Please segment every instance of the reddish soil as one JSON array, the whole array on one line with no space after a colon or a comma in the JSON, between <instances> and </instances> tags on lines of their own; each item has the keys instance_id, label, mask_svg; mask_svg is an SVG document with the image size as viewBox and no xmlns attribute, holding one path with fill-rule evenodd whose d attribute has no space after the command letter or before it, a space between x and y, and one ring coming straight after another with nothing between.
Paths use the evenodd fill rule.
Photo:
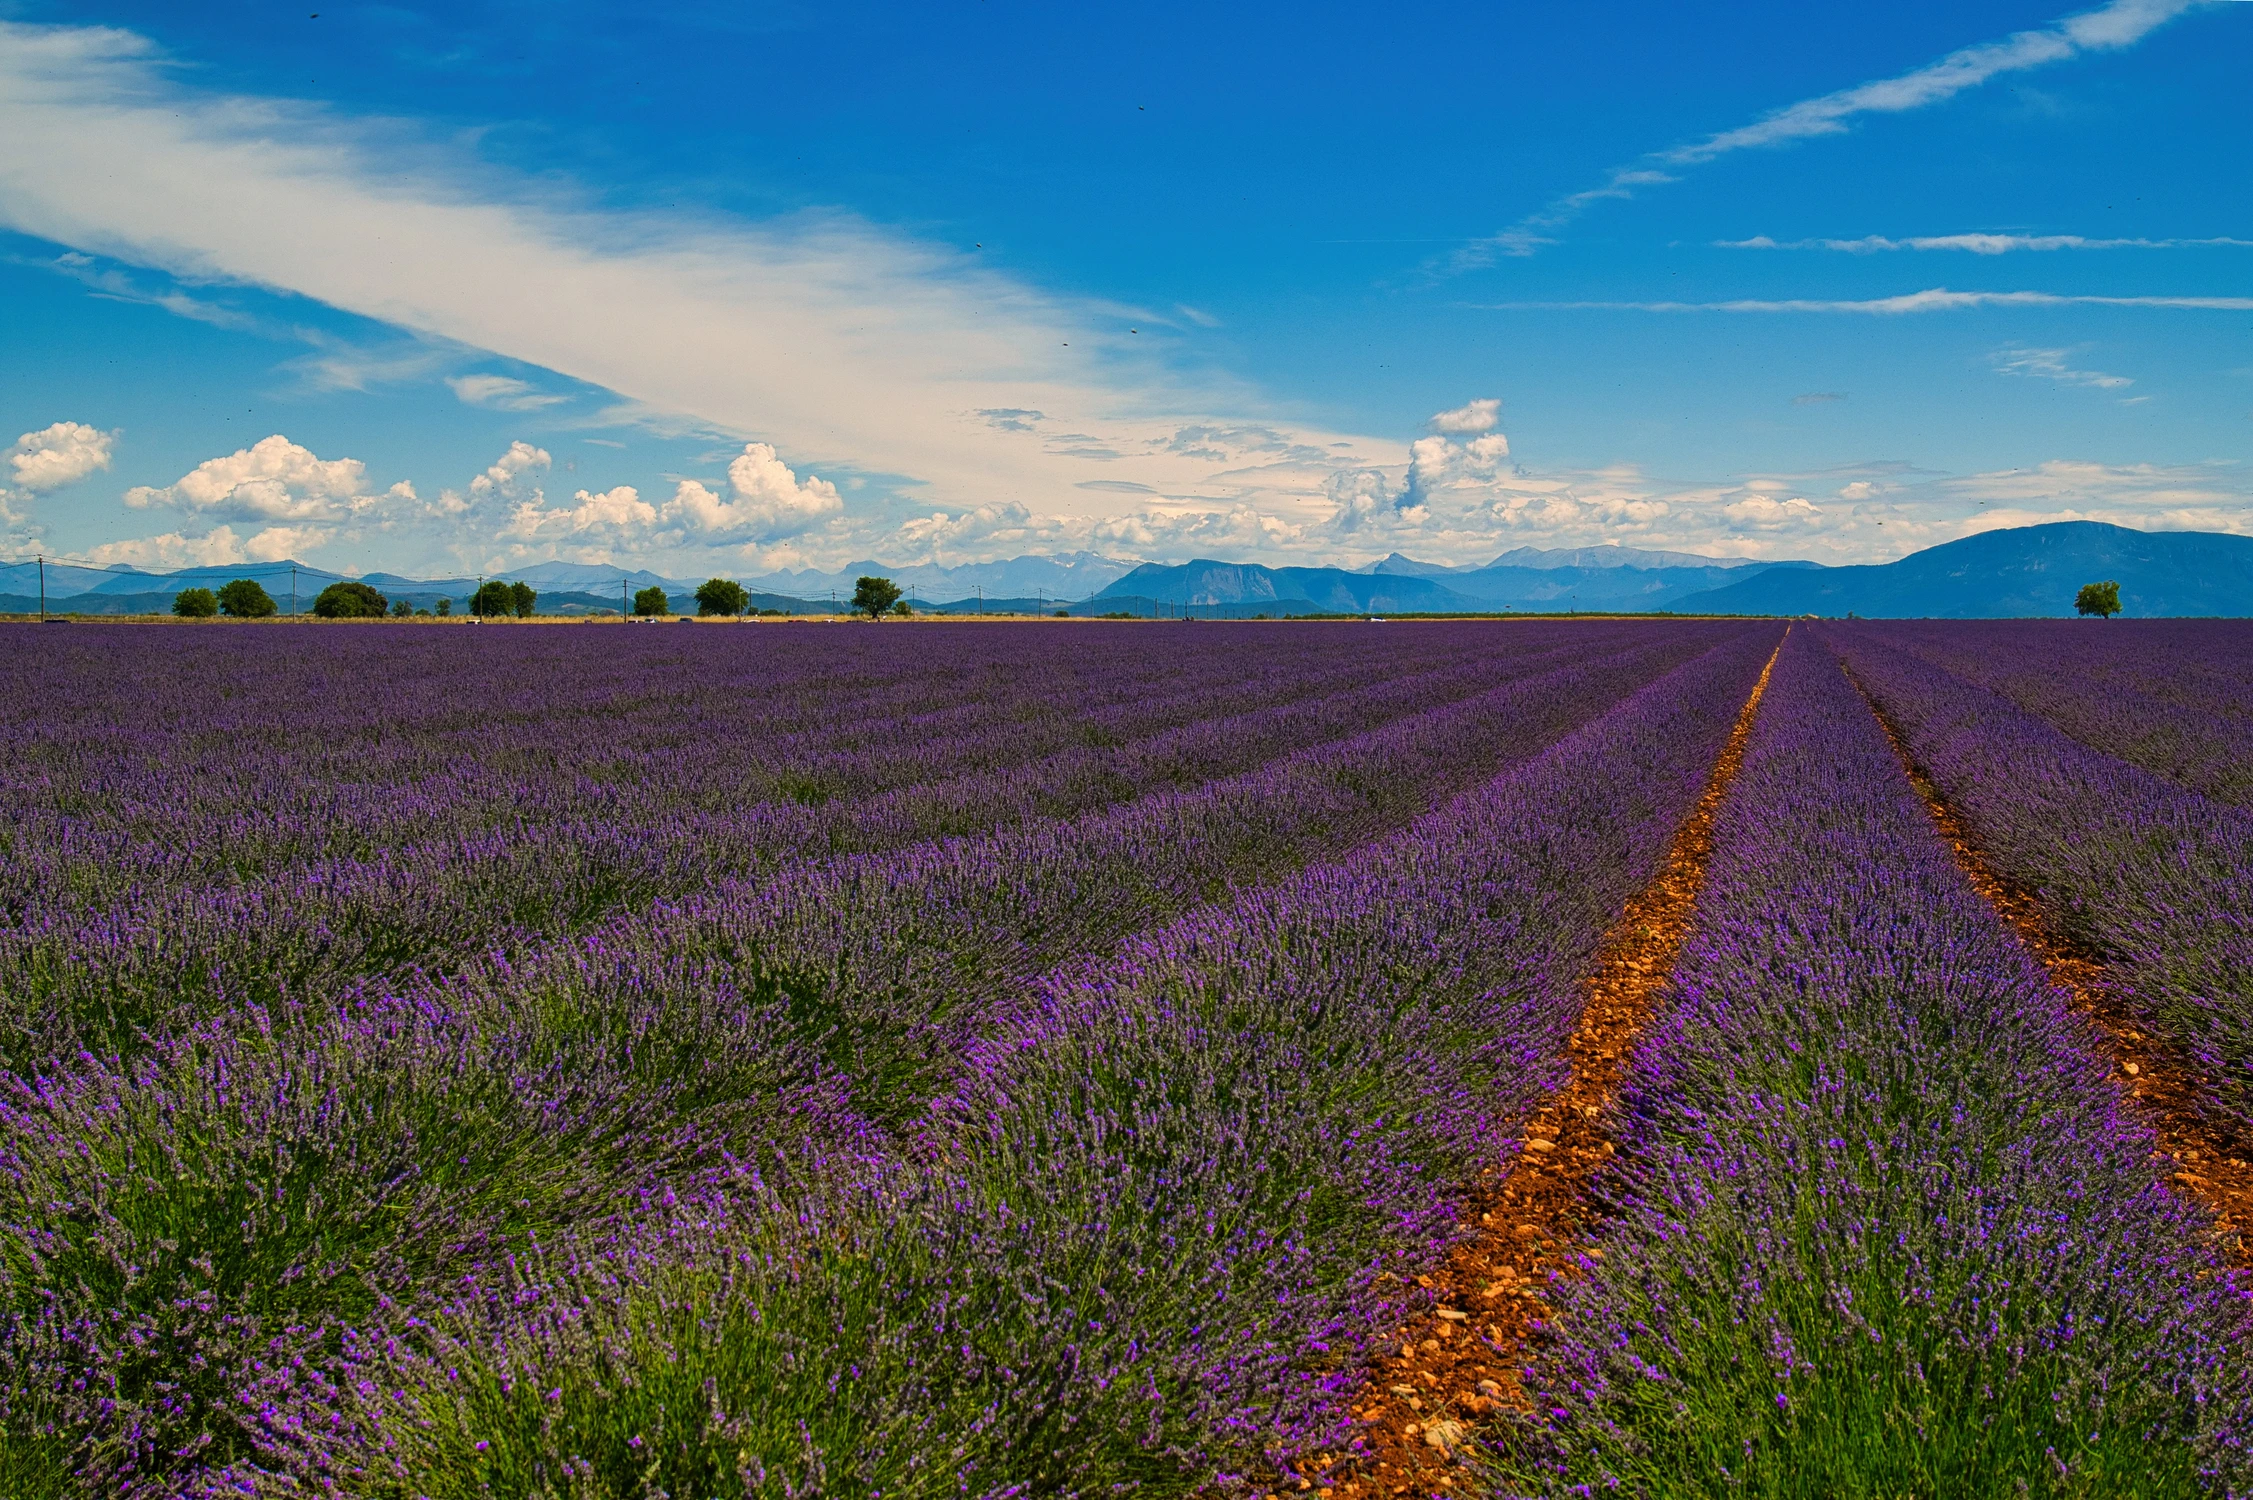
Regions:
<instances>
[{"instance_id":1,"label":"reddish soil","mask_svg":"<svg viewBox=\"0 0 2253 1500\"><path fill-rule=\"evenodd\" d=\"M2253 1266L2246 1235L2253 1232L2253 1143L2233 1138L2206 1103L2212 1093L2197 1064L2176 1048L2149 1033L2135 1015L2132 1001L2100 960L2064 939L2037 896L2006 878L1987 861L1965 823L1920 768L1893 725L1865 691L1864 696L1970 882L1997 909L2070 1000L2071 1008L2089 1022L2089 1045L2107 1064L2129 1110L2157 1133L2154 1167L2171 1188L2206 1208L2215 1218L2218 1245L2230 1265Z\"/></svg>"},{"instance_id":2,"label":"reddish soil","mask_svg":"<svg viewBox=\"0 0 2253 1500\"><path fill-rule=\"evenodd\" d=\"M1695 811L1678 830L1660 874L1630 902L1604 942L1595 970L1584 984L1581 1022L1570 1043L1571 1078L1525 1125L1521 1154L1472 1188L1466 1213L1480 1233L1458 1245L1440 1269L1418 1279L1432 1303L1388 1334L1354 1409L1364 1444L1360 1453L1321 1455L1308 1467L1320 1480L1291 1482L1330 1497L1449 1495L1469 1478L1456 1462L1461 1442L1487 1413L1524 1402L1517 1383L1521 1347L1544 1325L1546 1287L1576 1274L1576 1257L1601 1254L1586 1241L1600 1213L1589 1192L1593 1178L1614 1153L1610 1125L1628 1057L1654 1012L1681 948L1712 847L1713 818L1738 769L1774 656L1752 690Z\"/></svg>"}]
</instances>

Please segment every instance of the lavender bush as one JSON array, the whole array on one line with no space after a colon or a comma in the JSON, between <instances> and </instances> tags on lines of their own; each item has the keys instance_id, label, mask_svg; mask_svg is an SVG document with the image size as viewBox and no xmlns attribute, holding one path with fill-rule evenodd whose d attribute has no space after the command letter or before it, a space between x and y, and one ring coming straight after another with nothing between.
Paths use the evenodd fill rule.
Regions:
<instances>
[{"instance_id":1,"label":"lavender bush","mask_svg":"<svg viewBox=\"0 0 2253 1500\"><path fill-rule=\"evenodd\" d=\"M1553 1076L1581 972L1618 901L1648 876L1698 791L1775 634L1751 629L1647 688L1526 764L1339 864L1248 892L1051 975L984 1027L929 1165L860 1179L845 1207L759 1209L727 1183L652 1233L586 1236L499 1269L338 1380L346 1412L291 1421L290 1431L375 1434L368 1447L328 1450L321 1461L407 1496L538 1490L880 1494L1092 1493L1131 1485L1186 1492L1343 1435L1333 1392L1349 1377L1372 1313L1454 1237L1456 1197L1469 1175L1502 1159L1505 1127Z\"/></svg>"},{"instance_id":2,"label":"lavender bush","mask_svg":"<svg viewBox=\"0 0 2253 1500\"><path fill-rule=\"evenodd\" d=\"M838 759L826 732L812 732L781 779L814 777L803 756L855 771L859 797L777 793L755 773L774 759L767 742L693 726L685 766L656 753L633 756L628 776L604 737L646 694L621 672L607 686L627 699L614 709L580 700L534 727L559 730L535 767L515 747L483 745L441 776L434 745L476 679L454 677L427 701L422 679L374 711L393 725L392 750L349 761L327 754L253 756L243 765L110 747L112 762L26 779L14 839L15 922L0 937L0 977L25 1011L84 1020L110 1045L184 1017L331 995L361 978L541 941L657 899L843 848L888 849L956 829L1059 815L1255 767L1278 755L1435 707L1571 660L1604 656L1618 641L1526 637L1509 653L1467 651L1444 634L1433 642L1435 663L1312 661L1298 696L1255 678L1150 693L1122 720L1102 684L1083 702L1041 713L1056 673L1029 672L1019 707L1038 723L1023 735L992 734L987 766L966 772L946 730L919 711L879 732L852 718L853 734L910 743L889 772ZM823 681L801 665L762 694L804 719ZM1017 761L1010 747L1059 731L1103 741ZM245 738L225 714L211 736L232 756ZM1257 649L1238 668L1290 681ZM511 681L539 681L538 657L511 667ZM62 1044L46 1034L15 1044L36 1054ZM833 696L860 712L849 677ZM955 769L935 780L914 779L937 762ZM243 867L221 879L214 858ZM339 803L339 787L373 793ZM436 718L436 732L398 732ZM1270 707L1236 713L1245 696Z\"/></svg>"},{"instance_id":3,"label":"lavender bush","mask_svg":"<svg viewBox=\"0 0 2253 1500\"><path fill-rule=\"evenodd\" d=\"M1968 822L1986 854L2008 877L2039 894L2066 937L2107 960L2111 978L2150 1026L2194 1056L2210 1080L2217 1126L2241 1137L2253 1121L2253 812L2222 804L2081 743L1995 694L1890 647L1883 635L1838 627L1835 636L1844 658L1903 733L1913 757Z\"/></svg>"},{"instance_id":4,"label":"lavender bush","mask_svg":"<svg viewBox=\"0 0 2253 1500\"><path fill-rule=\"evenodd\" d=\"M1637 1050L1624 1103L1624 1166L1610 1189L1624 1202L1531 1363L1537 1415L1507 1435L1493 1488L1507 1494L1774 1495L2175 1495L2245 1488L2247 1299L2207 1242L2209 1223L2156 1180L2149 1132L2130 1123L2063 998L1960 873L1866 706L1817 637L1795 630L1772 681L1741 773L1716 822L1716 848L1663 1023Z\"/></svg>"},{"instance_id":5,"label":"lavender bush","mask_svg":"<svg viewBox=\"0 0 2253 1500\"><path fill-rule=\"evenodd\" d=\"M2130 761L2215 800L2241 805L2253 800L2253 634L2240 621L2108 621L2101 630L2047 622L1898 622L1862 630L1975 685L1993 690L2096 750Z\"/></svg>"},{"instance_id":6,"label":"lavender bush","mask_svg":"<svg viewBox=\"0 0 2253 1500\"><path fill-rule=\"evenodd\" d=\"M1233 677L1160 631L997 688L1029 651L940 630L963 676L936 689L849 636L715 631L686 647L622 633L514 631L487 645L369 631L314 639L281 629L152 666L99 634L90 648L33 637L4 670L38 682L27 756L0 793L13 860L0 974L9 1073L0 1083L0 1470L6 1493L362 1493L394 1487L631 1491L661 1430L683 1494L756 1461L771 1492L1039 1488L1206 1474L1319 1428L1323 1369L1346 1357L1379 1253L1429 1253L1453 1163L1486 1148L1472 1103L1542 1053L1544 1032L1493 1042L1579 942L1701 766L1773 631L1724 624L1234 634ZM1260 1087L1271 1057L1183 1102L1148 1154L1083 1111L1071 1130L991 1129L993 1099L1053 1115L1068 1103L1054 1026L1109 983L1121 939L1384 836L1441 799L1541 765L1548 780L1494 782L1485 851L1436 822L1369 866L1392 886L1311 874L1296 928L1252 918L1237 944L1287 953L1362 923L1313 1011L1351 1017L1357 989L1395 1018L1325 1045L1365 1074L1354 1116L1283 1093L1263 1130L1237 1129L1222 1103ZM748 702L804 736L796 746L711 731ZM1030 748L956 751L944 737L1016 724ZM300 695L340 706L319 732L285 720ZM704 838L744 861L662 860ZM1419 839L1456 850L1409 884ZM1429 898L1423 927L1396 927L1395 906ZM128 725L136 694L152 709L154 741ZM1639 718L1584 730L1627 695ZM569 1448L581 1411L600 1453Z\"/></svg>"}]
</instances>

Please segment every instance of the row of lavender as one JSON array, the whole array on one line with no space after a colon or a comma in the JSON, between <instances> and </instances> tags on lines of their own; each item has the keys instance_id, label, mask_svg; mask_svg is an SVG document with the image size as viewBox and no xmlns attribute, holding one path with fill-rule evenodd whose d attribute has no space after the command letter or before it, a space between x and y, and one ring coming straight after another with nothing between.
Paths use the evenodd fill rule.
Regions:
<instances>
[{"instance_id":1,"label":"row of lavender","mask_svg":"<svg viewBox=\"0 0 2253 1500\"><path fill-rule=\"evenodd\" d=\"M1569 1290L1530 1374L1539 1414L1505 1437L1494 1486L1502 1494L1772 1495L2179 1495L2247 1489L2253 1391L2242 1357L2253 1318L2208 1240L2210 1225L2155 1180L2150 1134L2129 1121L2063 997L1962 874L1863 699L1818 636L1797 630L1784 649L1740 775L1716 822L1716 847L1662 1025L1637 1050L1623 1102L1621 1209Z\"/></svg>"},{"instance_id":2,"label":"row of lavender","mask_svg":"<svg viewBox=\"0 0 2253 1500\"><path fill-rule=\"evenodd\" d=\"M10 1082L4 1113L7 1445L0 1446L0 1491L37 1494L92 1480L154 1495L193 1475L273 1487L259 1471L424 1492L535 1471L561 1490L576 1470L557 1427L571 1398L601 1423L635 1413L611 1459L649 1464L665 1432L685 1465L764 1465L820 1490L822 1469L902 1475L891 1489L988 1490L1051 1460L1093 1478L1206 1472L1251 1451L1254 1431L1313 1432L1323 1406L1306 1364L1388 1251L1428 1247L1456 1163L1492 1146L1474 1121L1522 1095L1547 1049L1539 1026L1498 1045L1495 1021L1539 990L1552 1026L1562 980L1695 780L1772 630L1718 626L1563 637L1439 634L1435 643L1522 651L1480 684L1248 773L1087 813L791 868L439 968L343 983L337 1004L199 1005L177 1029L107 1057L53 1042ZM1297 969L1338 941L1328 1100L1262 1111L1252 1019L1204 1042L1215 1075L1195 1100L1162 1100L1179 1067L1137 1062L1135 1027L1082 1056L1103 1015L1152 1017L1216 963L1281 1031L1308 1024ZM1456 812L1356 873L1287 874L1516 763L1545 813ZM433 1357L490 1374L503 1409L553 1367L551 1405L408 1419ZM1118 1422L1026 1439L1021 1424L1075 1410L1029 1399L1034 1371L1113 1394ZM633 1351L671 1367L708 1338L710 1391L637 1409L619 1387L663 1386ZM1218 895L1211 920L1095 963L1125 935ZM29 1013L104 953L60 953ZM1636 714L1603 733L1572 728L1638 690ZM324 1378L402 1360L390 1390ZM1081 1295L1149 1316L1040 1308ZM1434 991L1465 997L1453 1020L1414 1003ZM153 947L216 948L152 922ZM801 1435L757 1427L767 1411L797 1411ZM759 1326L721 1337L727 1308ZM1226 894L1281 877L1280 895ZM1483 907L1438 897L1486 888ZM1270 1318L1282 1336L1240 1345Z\"/></svg>"},{"instance_id":3,"label":"row of lavender","mask_svg":"<svg viewBox=\"0 0 2253 1500\"><path fill-rule=\"evenodd\" d=\"M2234 621L2151 621L2095 622L2062 630L2048 622L1906 622L1863 629L1891 646L1909 652L1976 686L1988 688L2096 750L2131 762L2215 800L2238 805L2253 801L2253 634Z\"/></svg>"},{"instance_id":4,"label":"row of lavender","mask_svg":"<svg viewBox=\"0 0 2253 1500\"><path fill-rule=\"evenodd\" d=\"M1620 902L1648 877L1700 788L1775 635L1749 630L1645 688L1530 761L1354 856L1194 912L1093 959L1057 967L970 1027L969 1066L941 1104L930 1161L854 1175L839 1199L731 1177L622 1229L607 1223L510 1263L488 1262L396 1344L362 1340L333 1385L276 1374L269 1451L422 1496L523 1492L576 1477L601 1494L645 1484L671 1493L930 1494L1100 1493L1133 1483L1176 1494L1346 1439L1342 1392L1358 1374L1361 1335L1457 1233L1457 1194L1504 1153L1509 1125L1553 1078L1574 1011L1573 985Z\"/></svg>"},{"instance_id":5,"label":"row of lavender","mask_svg":"<svg viewBox=\"0 0 2253 1500\"><path fill-rule=\"evenodd\" d=\"M1231 675L1192 672L1188 687L1154 684L1138 663L1139 698L1120 704L1109 687L1072 698L1035 651L997 652L968 629L942 642L981 667L1028 666L1011 708L1035 726L982 753L919 746L937 731L918 713L856 733L874 744L857 764L853 794L809 803L787 795L751 796L757 777L725 761L729 744L747 761L839 768L822 735L784 751L756 717L701 754L715 785L658 783L605 806L601 717L575 695L558 738L578 754L534 756L511 744L484 745L485 765L435 788L420 779L446 717L415 705L485 697L484 678L530 683L561 670L540 659L454 662L440 692L418 678L389 705L372 689L370 713L424 726L399 751L350 768L317 759L114 753L132 774L24 777L8 929L0 934L0 981L18 1027L63 1016L108 1040L250 1003L324 999L365 978L457 964L464 955L539 944L601 923L609 914L844 850L940 847L948 837L998 825L1046 827L1155 799L1452 705L1566 664L1667 656L1681 646L1609 633L1534 632L1495 652L1440 631L1423 660L1389 640L1364 658L1312 648L1298 675L1256 637ZM756 664L635 660L585 674L647 697L646 679L708 668L738 679L754 676ZM827 662L786 663L766 700L809 696ZM300 805L343 777L342 785L380 785L385 795L312 812ZM343 845L363 822L381 847L361 855L307 854ZM53 1035L37 1027L6 1042L11 1058L53 1047ZM291 861L258 830L310 827ZM244 875L220 880L209 865L248 845ZM516 813L474 833L502 800ZM410 802L422 818L403 834L400 807ZM220 789L236 790L243 807L228 812ZM169 823L157 814L170 804L191 809Z\"/></svg>"},{"instance_id":6,"label":"row of lavender","mask_svg":"<svg viewBox=\"0 0 2253 1500\"><path fill-rule=\"evenodd\" d=\"M1894 644L1924 645L1927 633L1898 627L1830 627L1845 661L1900 733L1912 758L1967 823L1985 855L2010 879L2037 894L2069 940L2104 960L2109 980L2152 1029L2184 1049L2205 1076L2215 1124L2227 1136L2253 1141L2253 811L2230 805L2120 757L2135 750L2100 738L2088 744L1994 690L1971 683ZM2241 633L2207 625L2217 663L2246 662ZM2193 673L2152 671L2154 683ZM2091 734L2074 710L2064 717Z\"/></svg>"}]
</instances>

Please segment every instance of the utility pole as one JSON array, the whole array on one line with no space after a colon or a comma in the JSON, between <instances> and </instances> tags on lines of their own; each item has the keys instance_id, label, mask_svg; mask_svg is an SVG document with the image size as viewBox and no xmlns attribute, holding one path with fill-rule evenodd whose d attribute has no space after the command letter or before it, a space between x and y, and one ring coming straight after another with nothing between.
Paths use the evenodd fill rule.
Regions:
<instances>
[{"instance_id":1,"label":"utility pole","mask_svg":"<svg viewBox=\"0 0 2253 1500\"><path fill-rule=\"evenodd\" d=\"M291 567L292 585L291 589L292 603L291 614L293 619L298 613L297 568L293 561Z\"/></svg>"},{"instance_id":2,"label":"utility pole","mask_svg":"<svg viewBox=\"0 0 2253 1500\"><path fill-rule=\"evenodd\" d=\"M44 558L42 553L38 558L40 622L45 623L46 618L44 584Z\"/></svg>"},{"instance_id":3,"label":"utility pole","mask_svg":"<svg viewBox=\"0 0 2253 1500\"><path fill-rule=\"evenodd\" d=\"M623 623L630 619L627 606L628 579L622 574L620 581L621 591L621 619Z\"/></svg>"}]
</instances>

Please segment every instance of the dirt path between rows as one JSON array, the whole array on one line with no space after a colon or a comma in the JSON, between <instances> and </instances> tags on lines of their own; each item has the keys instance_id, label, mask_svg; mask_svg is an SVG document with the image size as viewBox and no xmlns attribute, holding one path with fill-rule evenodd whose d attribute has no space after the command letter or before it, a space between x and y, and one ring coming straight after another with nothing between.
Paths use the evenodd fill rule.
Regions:
<instances>
[{"instance_id":1,"label":"dirt path between rows","mask_svg":"<svg viewBox=\"0 0 2253 1500\"><path fill-rule=\"evenodd\" d=\"M1361 1447L1352 1454L1317 1455L1301 1485L1326 1497L1446 1496L1469 1477L1456 1463L1480 1417L1524 1401L1516 1381L1522 1348L1546 1316L1546 1287L1577 1273L1583 1257L1601 1254L1585 1241L1600 1212L1589 1191L1596 1174L1614 1153L1610 1124L1629 1055L1651 1018L1681 949L1711 851L1714 817L1735 776L1777 657L1772 653L1744 706L1695 809L1677 832L1658 876L1628 903L1599 950L1597 968L1583 984L1583 1015L1569 1046L1571 1078L1526 1124L1520 1156L1473 1187L1465 1213L1480 1232L1455 1248L1440 1269L1418 1278L1432 1305L1386 1333L1354 1410Z\"/></svg>"},{"instance_id":2,"label":"dirt path between rows","mask_svg":"<svg viewBox=\"0 0 2253 1500\"><path fill-rule=\"evenodd\" d=\"M2009 924L2086 1022L2091 1049L2106 1061L2131 1115L2151 1127L2159 1138L2153 1165L2163 1180L2214 1215L2219 1251L2234 1268L2253 1267L2247 1236L2253 1233L2253 1167L2246 1161L2247 1146L2217 1129L2204 1102L2213 1096L2199 1068L2178 1049L2146 1031L2135 1017L2131 999L2112 981L2105 963L2064 939L2037 897L2004 876L1987 861L1970 829L1916 761L1895 725L1842 662L1841 669L1862 695L1971 884Z\"/></svg>"}]
</instances>

